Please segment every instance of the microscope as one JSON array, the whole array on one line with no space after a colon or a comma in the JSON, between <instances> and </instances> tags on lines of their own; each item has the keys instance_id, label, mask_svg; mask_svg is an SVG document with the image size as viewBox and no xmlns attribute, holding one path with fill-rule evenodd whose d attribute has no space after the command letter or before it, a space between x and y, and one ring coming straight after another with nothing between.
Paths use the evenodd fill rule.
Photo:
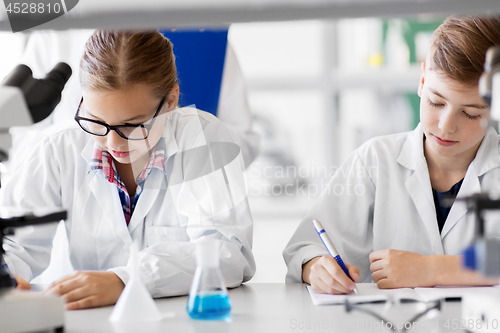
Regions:
<instances>
[{"instance_id":1,"label":"microscope","mask_svg":"<svg viewBox=\"0 0 500 333\"><path fill-rule=\"evenodd\" d=\"M500 238L487 237L485 221L490 220L496 223L500 223L500 170L488 179L484 179L483 184L488 187L483 193L477 193L465 199L469 211L474 215L475 225L475 241L463 251L463 263L466 268L477 271L486 277L495 278L500 278ZM462 297L462 318L467 321L472 320L475 324L473 329L468 330L472 332L497 332L499 327L500 299L500 287L498 292L488 296L469 294ZM499 132L500 116L500 45L489 48L486 55L484 70L479 83L479 91L485 101L490 107L490 122Z\"/></svg>"},{"instance_id":2,"label":"microscope","mask_svg":"<svg viewBox=\"0 0 500 333\"><path fill-rule=\"evenodd\" d=\"M5 162L8 158L9 150L12 145L9 129L14 126L28 126L41 121L48 117L61 100L61 92L72 73L71 67L65 63L60 62L46 76L44 79L35 79L30 68L22 64L18 65L4 80L0 86L0 162Z\"/></svg>"},{"instance_id":3,"label":"microscope","mask_svg":"<svg viewBox=\"0 0 500 333\"><path fill-rule=\"evenodd\" d=\"M475 194L465 199L470 212L474 214L475 220L476 238L473 244L464 251L464 266L470 269L476 270L486 277L500 277L500 239L494 238L488 238L485 232L485 225L487 217L495 217L495 215L487 214L492 211L500 210L500 169L498 173L493 172L493 176L483 181L488 188L482 193ZM490 107L490 121L498 131L500 122L500 45L489 48L487 53L484 68L485 70L480 78L479 87L479 91L485 101Z\"/></svg>"},{"instance_id":4,"label":"microscope","mask_svg":"<svg viewBox=\"0 0 500 333\"><path fill-rule=\"evenodd\" d=\"M28 332L54 330L58 332L62 331L64 327L64 301L60 298L35 292L20 291L15 289L16 282L10 273L4 260L3 240L5 236L14 234L16 228L42 224L58 222L67 218L67 211L43 211L44 207L36 211L27 211L0 206L0 332ZM30 67L23 65L18 65L5 79L0 86L0 167L8 160L10 149L12 144L9 129L14 126L28 126L38 122L49 116L61 99L61 93L72 72L70 66L64 63L59 63L42 79L34 79Z\"/></svg>"}]
</instances>

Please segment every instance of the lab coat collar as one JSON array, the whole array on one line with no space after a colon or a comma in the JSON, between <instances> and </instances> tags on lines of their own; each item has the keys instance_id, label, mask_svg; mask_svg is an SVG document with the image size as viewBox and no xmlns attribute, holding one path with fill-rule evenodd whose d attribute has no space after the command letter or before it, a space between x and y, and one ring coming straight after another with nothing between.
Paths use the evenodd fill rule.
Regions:
<instances>
[{"instance_id":1,"label":"lab coat collar","mask_svg":"<svg viewBox=\"0 0 500 333\"><path fill-rule=\"evenodd\" d=\"M453 227L467 212L467 208L463 201L456 200L452 207L441 233L440 235L437 225L436 216L427 164L423 152L423 133L420 123L416 129L409 134L397 159L399 164L411 170L415 171L406 183L407 189L425 225L434 246L434 253L439 254L444 254L444 252L441 241ZM468 168L464 181L458 194L457 199L464 198L481 191L479 177L496 167L500 167L499 146L500 138L494 129L490 126L479 148L475 158Z\"/></svg>"},{"instance_id":2,"label":"lab coat collar","mask_svg":"<svg viewBox=\"0 0 500 333\"><path fill-rule=\"evenodd\" d=\"M96 172L88 173L87 176L89 180L89 187L96 200L101 207L101 210L106 214L107 218L115 227L116 232L126 245L131 245L132 239L126 227L126 222L119 196L115 185L104 180L102 170L96 170ZM100 257L104 259L107 255L101 252Z\"/></svg>"},{"instance_id":3,"label":"lab coat collar","mask_svg":"<svg viewBox=\"0 0 500 333\"><path fill-rule=\"evenodd\" d=\"M87 143L83 149L81 153L81 155L87 163L89 165L92 158L92 154L97 143L87 135L88 141L87 139Z\"/></svg>"},{"instance_id":4,"label":"lab coat collar","mask_svg":"<svg viewBox=\"0 0 500 333\"><path fill-rule=\"evenodd\" d=\"M479 148L475 158L472 163L474 165L478 177L495 168L500 166L499 146L500 138L493 127L490 126ZM421 164L424 159L425 161L423 143L424 135L420 124L418 124L414 131L410 132L402 148L397 160L399 164L411 170L416 170Z\"/></svg>"},{"instance_id":5,"label":"lab coat collar","mask_svg":"<svg viewBox=\"0 0 500 333\"><path fill-rule=\"evenodd\" d=\"M470 164L459 192L447 218L441 234L443 239L453 227L468 211L466 203L463 201L459 200L470 196L481 191L481 184L478 178L494 168L500 167L499 144L499 137L495 130L490 126L476 154L476 156L472 163Z\"/></svg>"},{"instance_id":6,"label":"lab coat collar","mask_svg":"<svg viewBox=\"0 0 500 333\"><path fill-rule=\"evenodd\" d=\"M88 172L87 175L90 190L103 211L107 217L114 225L117 233L127 247L132 243L132 239L127 229L125 218L119 196L115 185L105 180L104 175L101 169L96 169ZM97 145L97 143L89 136L87 136L88 140L87 143L83 149L81 155L89 165L91 160L93 152ZM103 262L109 254L104 253L100 253L100 257Z\"/></svg>"},{"instance_id":7,"label":"lab coat collar","mask_svg":"<svg viewBox=\"0 0 500 333\"><path fill-rule=\"evenodd\" d=\"M444 254L444 251L436 219L436 213L433 198L430 180L427 163L424 154L423 140L424 136L423 131L420 124L414 130L408 134L397 160L399 164L409 169L414 171L405 183L407 190L414 203L417 210L426 229L433 248L432 249L433 253L439 255Z\"/></svg>"},{"instance_id":8,"label":"lab coat collar","mask_svg":"<svg viewBox=\"0 0 500 333\"><path fill-rule=\"evenodd\" d=\"M156 172L152 172L148 177L145 182L143 191L139 197L135 208L128 225L128 229L131 234L138 226L140 226L156 201L161 192L166 192L167 184L165 180L165 175L157 169Z\"/></svg>"},{"instance_id":9,"label":"lab coat collar","mask_svg":"<svg viewBox=\"0 0 500 333\"><path fill-rule=\"evenodd\" d=\"M146 180L143 191L140 196L130 220L126 234L122 231L127 230L122 208L117 195L115 196L118 201L111 207L100 207L107 213L109 218L115 221L118 221L117 230L119 230L120 237L124 240L126 244L131 241L130 233L139 226L149 212L153 204L161 191L166 189L165 175L159 172L153 173ZM166 122L163 135L165 139L165 162L179 150L177 142L175 138L173 126L171 122L171 116L169 115ZM103 182L97 182L98 173L94 173L90 186L92 191L98 202L108 202L101 197L103 192L102 185L98 185ZM91 138L84 148L81 155L89 164L91 159L93 150L97 144ZM147 185L155 182L154 188ZM159 174L163 176L158 178Z\"/></svg>"},{"instance_id":10,"label":"lab coat collar","mask_svg":"<svg viewBox=\"0 0 500 333\"><path fill-rule=\"evenodd\" d=\"M172 156L179 151L179 147L176 139L174 133L175 133L175 129L173 128L172 121L172 116L170 111L168 114L167 112L167 120L165 126L163 135L165 139L166 150L165 153L165 162Z\"/></svg>"},{"instance_id":11,"label":"lab coat collar","mask_svg":"<svg viewBox=\"0 0 500 333\"><path fill-rule=\"evenodd\" d=\"M166 191L167 183L165 174L160 172L152 172L145 181L143 191L140 196L137 203L128 226L129 232L132 233L142 222L151 209L154 203L157 199L160 193ZM163 136L165 139L165 164L169 158L179 151L178 145L174 135L174 129L171 120L171 113L168 113Z\"/></svg>"},{"instance_id":12,"label":"lab coat collar","mask_svg":"<svg viewBox=\"0 0 500 333\"><path fill-rule=\"evenodd\" d=\"M475 158L472 163L474 167L478 177L483 175L489 171L500 166L499 144L500 140L499 136L493 127L489 127L487 132L478 150Z\"/></svg>"},{"instance_id":13,"label":"lab coat collar","mask_svg":"<svg viewBox=\"0 0 500 333\"><path fill-rule=\"evenodd\" d=\"M444 251L436 219L436 213L432 193L430 179L426 161L425 159L421 159L420 164L413 170L415 170L405 183L407 190L414 203L416 208L427 231L429 239L432 245L433 254L440 255L444 254ZM416 156L418 151L413 151Z\"/></svg>"},{"instance_id":14,"label":"lab coat collar","mask_svg":"<svg viewBox=\"0 0 500 333\"><path fill-rule=\"evenodd\" d=\"M423 131L420 122L417 127L413 131L409 133L404 143L400 153L396 161L401 165L411 170L417 170L422 164L425 160L424 153L423 141L424 137Z\"/></svg>"},{"instance_id":15,"label":"lab coat collar","mask_svg":"<svg viewBox=\"0 0 500 333\"><path fill-rule=\"evenodd\" d=\"M478 176L477 172L474 162L470 164L465 176L464 180L453 204L441 232L441 238L443 239L448 233L457 223L468 211L468 208L466 204L462 199L472 196L472 195L481 191L481 187Z\"/></svg>"}]
</instances>

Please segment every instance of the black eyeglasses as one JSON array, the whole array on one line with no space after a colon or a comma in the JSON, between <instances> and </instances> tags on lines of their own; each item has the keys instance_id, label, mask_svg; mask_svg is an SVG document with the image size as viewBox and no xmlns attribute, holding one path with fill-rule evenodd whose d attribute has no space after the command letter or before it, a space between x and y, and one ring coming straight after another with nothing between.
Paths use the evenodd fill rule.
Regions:
<instances>
[{"instance_id":1,"label":"black eyeglasses","mask_svg":"<svg viewBox=\"0 0 500 333\"><path fill-rule=\"evenodd\" d=\"M129 124L112 126L97 120L80 117L79 113L83 103L83 96L82 98L74 118L75 120L84 131L90 134L98 136L105 136L112 130L116 131L119 136L128 140L142 140L147 139L150 131L154 124L156 118L165 103L166 97L163 97L158 108L149 124Z\"/></svg>"}]
</instances>

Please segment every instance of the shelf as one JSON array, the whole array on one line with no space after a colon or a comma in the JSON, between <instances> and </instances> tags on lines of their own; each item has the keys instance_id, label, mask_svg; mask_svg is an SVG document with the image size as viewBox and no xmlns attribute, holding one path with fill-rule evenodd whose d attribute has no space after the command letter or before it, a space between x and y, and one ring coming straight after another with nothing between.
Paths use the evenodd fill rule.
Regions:
<instances>
[{"instance_id":1,"label":"shelf","mask_svg":"<svg viewBox=\"0 0 500 333\"><path fill-rule=\"evenodd\" d=\"M368 69L364 71L355 72L349 71L341 71L335 70L331 72L329 83L325 83L324 78L311 76L277 77L247 77L246 80L248 91L267 91L271 90L275 91L282 90L320 90L325 88L329 88L333 91L342 89L355 88L366 88L378 90L387 90L397 92L416 92L420 76L420 66L413 66L406 69L399 70L395 69Z\"/></svg>"},{"instance_id":2,"label":"shelf","mask_svg":"<svg viewBox=\"0 0 500 333\"><path fill-rule=\"evenodd\" d=\"M76 28L139 28L217 26L223 26L231 23L280 21L369 17L390 17L413 16L421 14L433 14L446 15L454 13L483 13L487 11L494 13L500 13L500 0L338 0L187 0L143 0L139 1L131 0L80 0L76 7L65 15L35 28L60 30ZM11 26L6 19L5 7L0 5L0 30L9 31Z\"/></svg>"},{"instance_id":3,"label":"shelf","mask_svg":"<svg viewBox=\"0 0 500 333\"><path fill-rule=\"evenodd\" d=\"M247 87L249 91L276 91L305 90L309 90L313 89L317 90L322 88L322 79L319 77L310 76L306 77L296 76L284 77L286 76L260 77L248 77L248 75L245 79Z\"/></svg>"},{"instance_id":4,"label":"shelf","mask_svg":"<svg viewBox=\"0 0 500 333\"><path fill-rule=\"evenodd\" d=\"M367 88L377 90L388 90L396 92L414 92L417 90L420 76L420 66L413 66L406 69L396 70L398 69L372 69L358 72L336 71L332 71L331 76L332 84L334 89L359 88Z\"/></svg>"}]
</instances>

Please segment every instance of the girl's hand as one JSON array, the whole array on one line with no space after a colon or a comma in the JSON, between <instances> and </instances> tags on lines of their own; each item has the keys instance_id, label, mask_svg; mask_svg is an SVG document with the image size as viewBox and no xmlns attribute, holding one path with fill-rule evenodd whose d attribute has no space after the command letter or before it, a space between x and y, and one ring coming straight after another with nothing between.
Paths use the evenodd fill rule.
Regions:
<instances>
[{"instance_id":1,"label":"girl's hand","mask_svg":"<svg viewBox=\"0 0 500 333\"><path fill-rule=\"evenodd\" d=\"M72 310L90 308L110 305L115 304L122 292L125 286L121 279L114 272L86 271L77 271L72 274L66 276L52 283L44 292L60 296L66 300L66 310Z\"/></svg>"},{"instance_id":2,"label":"girl's hand","mask_svg":"<svg viewBox=\"0 0 500 333\"><path fill-rule=\"evenodd\" d=\"M18 276L19 275L14 274L14 277L16 281L17 285L16 289L23 290L31 290L31 286L30 283Z\"/></svg>"},{"instance_id":3,"label":"girl's hand","mask_svg":"<svg viewBox=\"0 0 500 333\"><path fill-rule=\"evenodd\" d=\"M355 287L354 282L358 282L360 273L359 269L353 266L346 264L350 275L353 279L352 281L344 272L333 257L329 256L324 256L320 257L316 257L303 265L303 278L304 282L310 283L312 288L315 292L331 294L342 294L351 293Z\"/></svg>"},{"instance_id":4,"label":"girl's hand","mask_svg":"<svg viewBox=\"0 0 500 333\"><path fill-rule=\"evenodd\" d=\"M372 273L371 277L374 282L376 282L378 287L382 289L409 287L432 287L436 285L435 280L435 271L433 265L432 256L427 256L406 251L402 251L390 249L373 251L369 256L370 262L370 269Z\"/></svg>"}]
</instances>

